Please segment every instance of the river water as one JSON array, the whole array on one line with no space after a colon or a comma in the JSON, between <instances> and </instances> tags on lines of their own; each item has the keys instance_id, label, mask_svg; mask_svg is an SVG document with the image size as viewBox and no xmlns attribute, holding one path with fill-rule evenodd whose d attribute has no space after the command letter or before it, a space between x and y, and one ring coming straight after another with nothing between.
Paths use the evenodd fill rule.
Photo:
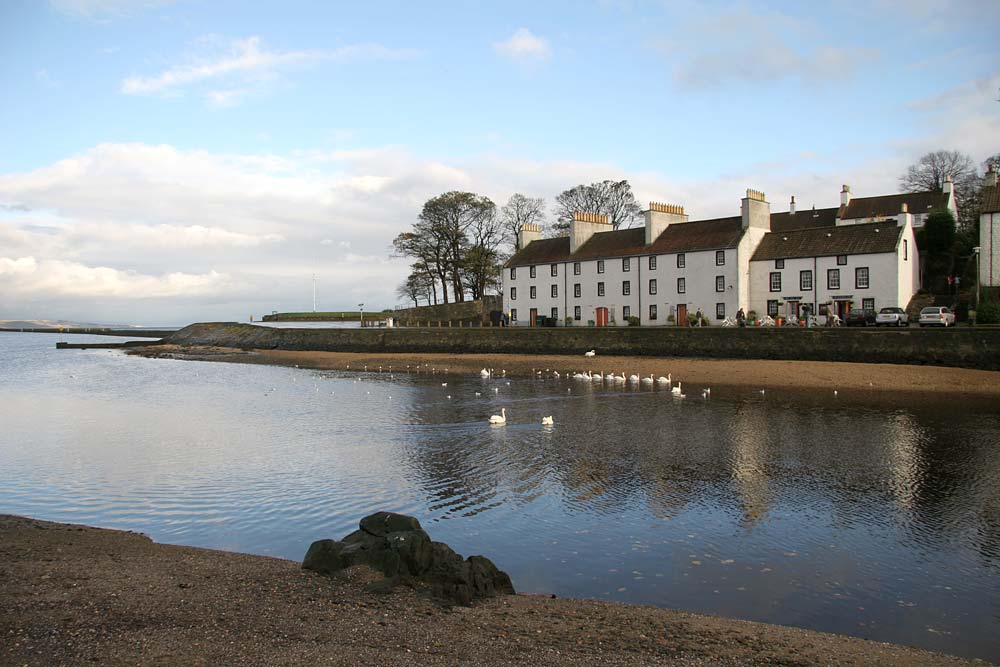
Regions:
<instances>
[{"instance_id":1,"label":"river water","mask_svg":"<svg viewBox=\"0 0 1000 667\"><path fill-rule=\"evenodd\" d=\"M511 575L518 590L648 604L829 631L1000 661L1000 407L989 402L824 392L761 392L748 388L715 387L709 399L691 385L683 401L658 388L606 386L566 379L458 378L375 369L354 373L236 364L147 359L101 350L54 350L57 334L0 334L0 512L145 532L158 541L301 559L311 540L345 535L368 513L385 509L416 515L430 534L464 554L483 553ZM509 424L491 428L486 420L506 407ZM121 341L76 335L73 342ZM545 415L553 415L554 427L540 426Z\"/></svg>"}]
</instances>

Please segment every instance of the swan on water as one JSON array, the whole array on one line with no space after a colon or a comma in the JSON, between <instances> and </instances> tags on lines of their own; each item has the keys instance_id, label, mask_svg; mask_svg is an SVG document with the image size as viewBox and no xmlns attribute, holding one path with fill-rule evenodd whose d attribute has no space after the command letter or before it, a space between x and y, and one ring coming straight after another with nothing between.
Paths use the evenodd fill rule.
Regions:
<instances>
[{"instance_id":1,"label":"swan on water","mask_svg":"<svg viewBox=\"0 0 1000 667\"><path fill-rule=\"evenodd\" d=\"M681 381L680 383L679 381L677 386L672 388L671 391L674 396L678 396L682 395Z\"/></svg>"},{"instance_id":2,"label":"swan on water","mask_svg":"<svg viewBox=\"0 0 1000 667\"><path fill-rule=\"evenodd\" d=\"M641 380L637 374L633 374L629 376L629 382L633 384L637 383Z\"/></svg>"},{"instance_id":3,"label":"swan on water","mask_svg":"<svg viewBox=\"0 0 1000 667\"><path fill-rule=\"evenodd\" d=\"M505 424L506 422L505 408L501 408L501 415L492 415L489 419L490 424L498 425Z\"/></svg>"},{"instance_id":4,"label":"swan on water","mask_svg":"<svg viewBox=\"0 0 1000 667\"><path fill-rule=\"evenodd\" d=\"M604 376L604 379L610 382L615 380L615 375L610 372Z\"/></svg>"},{"instance_id":5,"label":"swan on water","mask_svg":"<svg viewBox=\"0 0 1000 667\"><path fill-rule=\"evenodd\" d=\"M552 416L547 416L542 418L542 422L541 420L542 425L554 425L554 421Z\"/></svg>"},{"instance_id":6,"label":"swan on water","mask_svg":"<svg viewBox=\"0 0 1000 667\"><path fill-rule=\"evenodd\" d=\"M490 371L485 368L482 368L480 372L480 376L483 378L489 378L490 376Z\"/></svg>"},{"instance_id":7,"label":"swan on water","mask_svg":"<svg viewBox=\"0 0 1000 667\"><path fill-rule=\"evenodd\" d=\"M652 384L654 380L653 379L653 375L651 374L647 377L643 377L640 381L644 384Z\"/></svg>"},{"instance_id":8,"label":"swan on water","mask_svg":"<svg viewBox=\"0 0 1000 667\"><path fill-rule=\"evenodd\" d=\"M670 384L671 382L670 378L663 376L661 376L657 378L657 383L662 384Z\"/></svg>"}]
</instances>

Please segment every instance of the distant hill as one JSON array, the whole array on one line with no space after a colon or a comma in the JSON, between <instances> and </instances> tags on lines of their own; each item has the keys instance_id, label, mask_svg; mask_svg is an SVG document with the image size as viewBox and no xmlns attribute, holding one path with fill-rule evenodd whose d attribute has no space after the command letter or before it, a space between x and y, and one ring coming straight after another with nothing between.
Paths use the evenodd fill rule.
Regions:
<instances>
[{"instance_id":1,"label":"distant hill","mask_svg":"<svg viewBox=\"0 0 1000 667\"><path fill-rule=\"evenodd\" d=\"M80 322L63 320L0 320L0 329L53 329L64 328L69 329L90 328L113 329L135 329L154 328L160 330L175 329L180 327L145 327L137 325L115 324L101 324Z\"/></svg>"}]
</instances>

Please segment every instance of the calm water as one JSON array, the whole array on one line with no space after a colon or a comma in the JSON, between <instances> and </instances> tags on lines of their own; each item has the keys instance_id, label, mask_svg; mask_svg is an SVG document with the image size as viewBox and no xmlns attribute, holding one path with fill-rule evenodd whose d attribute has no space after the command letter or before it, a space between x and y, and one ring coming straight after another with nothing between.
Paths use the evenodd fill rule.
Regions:
<instances>
[{"instance_id":1,"label":"calm water","mask_svg":"<svg viewBox=\"0 0 1000 667\"><path fill-rule=\"evenodd\" d=\"M716 387L707 401L693 385L683 401L657 389L606 388L572 380L460 379L402 373L327 373L289 368L134 358L110 351L56 351L52 334L0 334L0 512L141 531L160 541L299 558L313 539L344 536L368 512L383 508L416 515L432 535L464 554L483 553L511 574L517 589L657 605L830 631L1000 661L1000 405L956 400L901 401L893 396L766 392ZM492 429L485 421L505 406L509 425ZM542 415L554 415L555 428L541 427Z\"/></svg>"}]
</instances>

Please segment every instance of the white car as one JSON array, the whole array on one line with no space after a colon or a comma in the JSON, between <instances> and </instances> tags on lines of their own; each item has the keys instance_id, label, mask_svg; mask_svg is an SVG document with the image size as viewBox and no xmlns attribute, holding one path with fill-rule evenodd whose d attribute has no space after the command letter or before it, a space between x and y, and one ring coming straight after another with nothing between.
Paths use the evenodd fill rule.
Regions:
<instances>
[{"instance_id":1,"label":"white car","mask_svg":"<svg viewBox=\"0 0 1000 667\"><path fill-rule=\"evenodd\" d=\"M882 326L893 326L898 327L909 326L908 314L902 308L896 307L884 307L877 313L875 322L877 327Z\"/></svg>"},{"instance_id":2,"label":"white car","mask_svg":"<svg viewBox=\"0 0 1000 667\"><path fill-rule=\"evenodd\" d=\"M919 316L919 324L921 327L930 326L941 326L946 327L955 325L955 315L948 307L938 307L927 307L922 309Z\"/></svg>"}]
</instances>

